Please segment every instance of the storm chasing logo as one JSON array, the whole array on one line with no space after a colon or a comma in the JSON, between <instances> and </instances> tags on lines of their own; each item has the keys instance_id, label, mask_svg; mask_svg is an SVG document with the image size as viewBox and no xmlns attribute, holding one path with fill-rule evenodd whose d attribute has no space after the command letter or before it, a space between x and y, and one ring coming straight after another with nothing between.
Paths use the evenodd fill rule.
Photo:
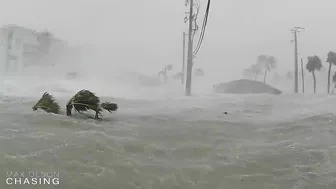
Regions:
<instances>
[{"instance_id":1,"label":"storm chasing logo","mask_svg":"<svg viewBox=\"0 0 336 189\"><path fill-rule=\"evenodd\" d=\"M9 185L59 185L59 172L6 172L6 184Z\"/></svg>"}]
</instances>

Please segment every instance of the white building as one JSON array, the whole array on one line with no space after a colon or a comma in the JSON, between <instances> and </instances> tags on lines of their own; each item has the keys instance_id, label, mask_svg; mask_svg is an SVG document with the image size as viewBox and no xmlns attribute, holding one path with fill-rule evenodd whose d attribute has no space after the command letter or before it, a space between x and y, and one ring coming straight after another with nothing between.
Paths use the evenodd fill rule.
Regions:
<instances>
[{"instance_id":1,"label":"white building","mask_svg":"<svg viewBox=\"0 0 336 189\"><path fill-rule=\"evenodd\" d=\"M8 25L0 28L0 74L4 75L13 74L18 74L24 71L24 69L30 65L38 64L45 65L51 65L56 64L67 46L63 41L57 39L48 32L38 32L33 30L18 26L12 25Z\"/></svg>"}]
</instances>

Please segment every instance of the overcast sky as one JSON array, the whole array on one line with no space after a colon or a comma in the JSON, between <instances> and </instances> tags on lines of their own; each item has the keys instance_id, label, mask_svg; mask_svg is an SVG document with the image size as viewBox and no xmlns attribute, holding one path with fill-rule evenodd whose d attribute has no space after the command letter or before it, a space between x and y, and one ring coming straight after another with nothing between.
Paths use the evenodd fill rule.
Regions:
<instances>
[{"instance_id":1,"label":"overcast sky","mask_svg":"<svg viewBox=\"0 0 336 189\"><path fill-rule=\"evenodd\" d=\"M16 24L39 30L46 28L57 36L74 44L93 44L103 46L109 46L111 61L115 64L131 67L141 72L154 73L164 65L170 63L175 65L176 73L181 66L182 52L182 32L187 30L187 25L183 23L184 13L189 10L184 4L184 0L52 0L0 0L0 24ZM242 68L246 67L255 62L257 56L261 54L273 55L277 58L280 70L287 70L293 68L293 44L289 43L293 37L289 29L297 25L307 29L298 35L300 56L319 55L324 61L329 50L336 50L336 25L334 11L336 4L335 0L212 0L206 33L202 47L195 61L195 66L204 68L208 76L210 75L218 80L224 80L234 77L240 77ZM201 11L198 22L201 25L207 0L201 0Z\"/></svg>"}]
</instances>

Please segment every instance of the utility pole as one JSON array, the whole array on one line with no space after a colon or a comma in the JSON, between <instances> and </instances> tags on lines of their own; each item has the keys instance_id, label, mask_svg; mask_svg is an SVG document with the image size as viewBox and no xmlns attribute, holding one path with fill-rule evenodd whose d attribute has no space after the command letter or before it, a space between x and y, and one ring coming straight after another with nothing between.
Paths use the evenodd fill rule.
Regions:
<instances>
[{"instance_id":1,"label":"utility pole","mask_svg":"<svg viewBox=\"0 0 336 189\"><path fill-rule=\"evenodd\" d=\"M182 69L182 79L181 77L182 81L182 84L184 84L185 78L185 39L187 34L184 32L183 33L183 54Z\"/></svg>"},{"instance_id":2,"label":"utility pole","mask_svg":"<svg viewBox=\"0 0 336 189\"><path fill-rule=\"evenodd\" d=\"M297 93L298 93L298 57L297 40L297 32L301 32L300 31L305 29L300 27L299 27L295 27L292 29L291 30L294 34L294 41L295 45L294 50L294 92Z\"/></svg>"},{"instance_id":3,"label":"utility pole","mask_svg":"<svg viewBox=\"0 0 336 189\"><path fill-rule=\"evenodd\" d=\"M191 83L193 60L192 62L193 56L193 44L192 40L193 24L192 26L193 18L193 0L189 0L190 5L189 18L189 24L188 41L188 53L187 70L186 87L186 96L191 96Z\"/></svg>"}]
</instances>

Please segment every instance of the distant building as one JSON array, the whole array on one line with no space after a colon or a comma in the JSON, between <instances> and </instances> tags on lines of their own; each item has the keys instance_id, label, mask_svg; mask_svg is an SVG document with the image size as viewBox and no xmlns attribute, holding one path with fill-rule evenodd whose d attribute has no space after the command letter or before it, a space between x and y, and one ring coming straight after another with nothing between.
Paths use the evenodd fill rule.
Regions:
<instances>
[{"instance_id":1,"label":"distant building","mask_svg":"<svg viewBox=\"0 0 336 189\"><path fill-rule=\"evenodd\" d=\"M52 65L57 63L62 54L66 50L67 44L63 41L54 37L51 33L47 32L38 32L34 30L18 26L12 25L8 25L0 28L0 73L4 74L13 73L21 73L24 69L30 65L39 64L45 65L49 64Z\"/></svg>"}]
</instances>

